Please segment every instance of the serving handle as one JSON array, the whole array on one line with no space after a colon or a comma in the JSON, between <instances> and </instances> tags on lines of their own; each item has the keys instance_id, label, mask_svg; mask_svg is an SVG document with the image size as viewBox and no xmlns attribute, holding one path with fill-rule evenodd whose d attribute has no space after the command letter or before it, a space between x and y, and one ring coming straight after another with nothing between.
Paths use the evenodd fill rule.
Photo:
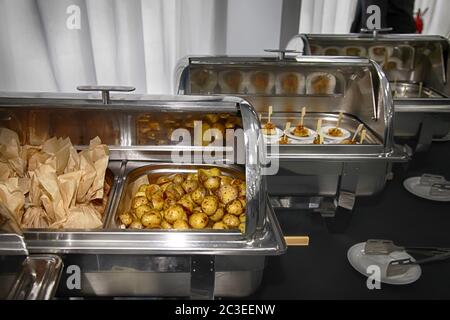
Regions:
<instances>
[{"instance_id":1,"label":"serving handle","mask_svg":"<svg viewBox=\"0 0 450 320\"><path fill-rule=\"evenodd\" d=\"M82 91L100 91L102 94L102 103L106 105L111 103L110 102L110 93L111 91L120 92L131 92L135 90L135 87L129 86L118 86L86 85L80 85L82 86L77 86L77 90Z\"/></svg>"}]
</instances>

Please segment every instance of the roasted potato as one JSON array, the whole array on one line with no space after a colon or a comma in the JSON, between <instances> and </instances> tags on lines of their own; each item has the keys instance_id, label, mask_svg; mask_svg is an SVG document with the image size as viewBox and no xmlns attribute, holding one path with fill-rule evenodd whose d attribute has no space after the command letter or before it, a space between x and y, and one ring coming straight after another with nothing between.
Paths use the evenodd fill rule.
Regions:
<instances>
[{"instance_id":1,"label":"roasted potato","mask_svg":"<svg viewBox=\"0 0 450 320\"><path fill-rule=\"evenodd\" d=\"M142 191L138 191L134 196L135 197L146 197L146 193Z\"/></svg>"},{"instance_id":2,"label":"roasted potato","mask_svg":"<svg viewBox=\"0 0 450 320\"><path fill-rule=\"evenodd\" d=\"M245 214L241 214L239 217L239 219L241 223L245 223L246 221L246 215Z\"/></svg>"},{"instance_id":3,"label":"roasted potato","mask_svg":"<svg viewBox=\"0 0 450 320\"><path fill-rule=\"evenodd\" d=\"M149 202L147 198L145 197L134 197L131 202L131 205L132 209L135 209L140 206L144 205L148 205Z\"/></svg>"},{"instance_id":4,"label":"roasted potato","mask_svg":"<svg viewBox=\"0 0 450 320\"><path fill-rule=\"evenodd\" d=\"M215 229L225 230L228 229L228 226L224 223L221 221L219 222L214 223L214 224L212 228Z\"/></svg>"},{"instance_id":5,"label":"roasted potato","mask_svg":"<svg viewBox=\"0 0 450 320\"><path fill-rule=\"evenodd\" d=\"M238 187L239 193L239 197L246 197L246 184L244 183L240 184Z\"/></svg>"},{"instance_id":6,"label":"roasted potato","mask_svg":"<svg viewBox=\"0 0 450 320\"><path fill-rule=\"evenodd\" d=\"M185 212L182 206L177 204L170 207L164 212L164 219L168 222L172 224L177 220L182 220L185 213Z\"/></svg>"},{"instance_id":7,"label":"roasted potato","mask_svg":"<svg viewBox=\"0 0 450 320\"><path fill-rule=\"evenodd\" d=\"M129 213L123 213L119 215L119 218L120 222L126 226L129 226L133 221L132 215Z\"/></svg>"},{"instance_id":8,"label":"roasted potato","mask_svg":"<svg viewBox=\"0 0 450 320\"><path fill-rule=\"evenodd\" d=\"M175 175L170 175L166 176L161 176L157 179L156 184L160 185L163 184L168 183L166 182L171 182L173 180L174 176Z\"/></svg>"},{"instance_id":9,"label":"roasted potato","mask_svg":"<svg viewBox=\"0 0 450 320\"><path fill-rule=\"evenodd\" d=\"M173 187L175 191L179 194L180 198L186 193L181 185L182 184L174 184Z\"/></svg>"},{"instance_id":10,"label":"roasted potato","mask_svg":"<svg viewBox=\"0 0 450 320\"><path fill-rule=\"evenodd\" d=\"M154 209L159 211L163 209L164 207L164 199L162 193L158 193L154 195L153 195L151 199L151 202Z\"/></svg>"},{"instance_id":11,"label":"roasted potato","mask_svg":"<svg viewBox=\"0 0 450 320\"><path fill-rule=\"evenodd\" d=\"M161 216L158 212L154 211L152 211L149 213L144 214L141 218L141 222L143 226L148 227L156 227L160 225L162 220Z\"/></svg>"},{"instance_id":12,"label":"roasted potato","mask_svg":"<svg viewBox=\"0 0 450 320\"><path fill-rule=\"evenodd\" d=\"M204 229L207 225L209 220L207 215L204 213L193 213L189 218L189 224L195 229Z\"/></svg>"},{"instance_id":13,"label":"roasted potato","mask_svg":"<svg viewBox=\"0 0 450 320\"><path fill-rule=\"evenodd\" d=\"M239 230L242 231L240 232L244 234L245 232L245 223L240 223L239 226Z\"/></svg>"},{"instance_id":14,"label":"roasted potato","mask_svg":"<svg viewBox=\"0 0 450 320\"><path fill-rule=\"evenodd\" d=\"M221 123L215 123L212 125L212 129L216 129L220 131L222 135L223 138L221 139L225 139L225 130L226 130L224 125Z\"/></svg>"},{"instance_id":15,"label":"roasted potato","mask_svg":"<svg viewBox=\"0 0 450 320\"><path fill-rule=\"evenodd\" d=\"M175 185L173 184L169 186L168 186L165 192L164 191L164 196L169 199L174 199L172 200L178 201L181 197L181 196L177 190L175 189Z\"/></svg>"},{"instance_id":16,"label":"roasted potato","mask_svg":"<svg viewBox=\"0 0 450 320\"><path fill-rule=\"evenodd\" d=\"M190 229L189 223L187 221L183 220L176 220L173 225L173 229L182 230L186 229Z\"/></svg>"},{"instance_id":17,"label":"roasted potato","mask_svg":"<svg viewBox=\"0 0 450 320\"><path fill-rule=\"evenodd\" d=\"M220 119L219 115L217 114L208 114L206 115L205 116L205 120L212 124L213 124L217 123Z\"/></svg>"},{"instance_id":18,"label":"roasted potato","mask_svg":"<svg viewBox=\"0 0 450 320\"><path fill-rule=\"evenodd\" d=\"M182 174L176 174L173 179L173 182L176 184L182 184L184 182L185 178Z\"/></svg>"},{"instance_id":19,"label":"roasted potato","mask_svg":"<svg viewBox=\"0 0 450 320\"><path fill-rule=\"evenodd\" d=\"M220 221L223 217L225 212L224 213L224 209L219 207L214 214L209 217L212 221L216 222Z\"/></svg>"},{"instance_id":20,"label":"roasted potato","mask_svg":"<svg viewBox=\"0 0 450 320\"><path fill-rule=\"evenodd\" d=\"M191 193L191 197L194 202L198 205L201 205L206 195L206 189L202 187L199 187Z\"/></svg>"},{"instance_id":21,"label":"roasted potato","mask_svg":"<svg viewBox=\"0 0 450 320\"><path fill-rule=\"evenodd\" d=\"M192 212L193 213L203 213L202 209L200 208L202 207L195 207Z\"/></svg>"},{"instance_id":22,"label":"roasted potato","mask_svg":"<svg viewBox=\"0 0 450 320\"><path fill-rule=\"evenodd\" d=\"M198 174L196 173L190 173L188 174L187 175L186 180L191 181L198 181Z\"/></svg>"},{"instance_id":23,"label":"roasted potato","mask_svg":"<svg viewBox=\"0 0 450 320\"><path fill-rule=\"evenodd\" d=\"M208 177L203 184L206 189L211 190L215 190L219 188L220 186L220 178L218 177Z\"/></svg>"},{"instance_id":24,"label":"roasted potato","mask_svg":"<svg viewBox=\"0 0 450 320\"><path fill-rule=\"evenodd\" d=\"M166 221L167 220L162 220L161 224L161 228L164 229L173 229L173 226Z\"/></svg>"},{"instance_id":25,"label":"roasted potato","mask_svg":"<svg viewBox=\"0 0 450 320\"><path fill-rule=\"evenodd\" d=\"M227 184L231 184L231 183L233 179L231 177L227 176L220 176L221 182L221 186Z\"/></svg>"},{"instance_id":26,"label":"roasted potato","mask_svg":"<svg viewBox=\"0 0 450 320\"><path fill-rule=\"evenodd\" d=\"M225 214L222 220L223 223L229 227L229 228L234 229L238 228L238 227L240 223L239 219L237 216L230 214Z\"/></svg>"},{"instance_id":27,"label":"roasted potato","mask_svg":"<svg viewBox=\"0 0 450 320\"><path fill-rule=\"evenodd\" d=\"M182 186L184 190L186 193L190 193L197 189L198 187L198 182L195 180L185 180L182 184Z\"/></svg>"},{"instance_id":28,"label":"roasted potato","mask_svg":"<svg viewBox=\"0 0 450 320\"><path fill-rule=\"evenodd\" d=\"M173 184L173 182L168 182L163 184L159 187L161 187L161 191L164 193L169 186Z\"/></svg>"},{"instance_id":29,"label":"roasted potato","mask_svg":"<svg viewBox=\"0 0 450 320\"><path fill-rule=\"evenodd\" d=\"M146 192L147 197L148 197L159 191L161 191L161 187L159 185L155 184L152 184L147 187L145 192Z\"/></svg>"},{"instance_id":30,"label":"roasted potato","mask_svg":"<svg viewBox=\"0 0 450 320\"><path fill-rule=\"evenodd\" d=\"M137 221L133 221L129 226L130 229L143 229L143 226L141 222Z\"/></svg>"},{"instance_id":31,"label":"roasted potato","mask_svg":"<svg viewBox=\"0 0 450 320\"><path fill-rule=\"evenodd\" d=\"M243 208L245 212L246 206L246 197L242 197L244 196L240 197L239 196L239 201L240 201L243 207Z\"/></svg>"},{"instance_id":32,"label":"roasted potato","mask_svg":"<svg viewBox=\"0 0 450 320\"><path fill-rule=\"evenodd\" d=\"M230 184L224 184L219 188L218 192L218 196L220 200L222 203L227 204L236 199L237 199L238 195L239 192L237 187L233 186Z\"/></svg>"},{"instance_id":33,"label":"roasted potato","mask_svg":"<svg viewBox=\"0 0 450 320\"><path fill-rule=\"evenodd\" d=\"M177 203L184 207L184 209L190 212L193 212L194 207L194 203L191 198L189 194L185 195L184 195Z\"/></svg>"},{"instance_id":34,"label":"roasted potato","mask_svg":"<svg viewBox=\"0 0 450 320\"><path fill-rule=\"evenodd\" d=\"M172 206L176 204L176 200L175 199L167 198L164 200L164 204L163 209L165 210Z\"/></svg>"},{"instance_id":35,"label":"roasted potato","mask_svg":"<svg viewBox=\"0 0 450 320\"><path fill-rule=\"evenodd\" d=\"M215 213L218 207L218 201L216 197L212 196L206 196L203 201L201 205L202 209L202 211L208 215L211 215Z\"/></svg>"},{"instance_id":36,"label":"roasted potato","mask_svg":"<svg viewBox=\"0 0 450 320\"><path fill-rule=\"evenodd\" d=\"M137 207L135 210L135 215L137 216L140 220L143 215L148 213L152 211L152 208L148 205L144 205Z\"/></svg>"},{"instance_id":37,"label":"roasted potato","mask_svg":"<svg viewBox=\"0 0 450 320\"><path fill-rule=\"evenodd\" d=\"M138 192L144 192L144 194L146 190L149 185L150 184L145 184L141 185L138 189Z\"/></svg>"},{"instance_id":38,"label":"roasted potato","mask_svg":"<svg viewBox=\"0 0 450 320\"><path fill-rule=\"evenodd\" d=\"M233 200L232 202L227 205L226 210L229 214L232 214L238 216L242 214L244 210L243 209L242 203L238 200Z\"/></svg>"}]
</instances>

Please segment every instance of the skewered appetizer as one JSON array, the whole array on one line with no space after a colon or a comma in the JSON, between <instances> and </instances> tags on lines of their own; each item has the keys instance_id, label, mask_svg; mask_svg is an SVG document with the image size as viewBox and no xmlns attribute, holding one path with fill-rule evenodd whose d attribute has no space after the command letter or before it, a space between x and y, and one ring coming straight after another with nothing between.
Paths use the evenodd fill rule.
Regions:
<instances>
[{"instance_id":1,"label":"skewered appetizer","mask_svg":"<svg viewBox=\"0 0 450 320\"><path fill-rule=\"evenodd\" d=\"M267 122L263 127L262 130L263 134L268 135L275 135L276 133L276 128L275 124L271 122Z\"/></svg>"},{"instance_id":2,"label":"skewered appetizer","mask_svg":"<svg viewBox=\"0 0 450 320\"><path fill-rule=\"evenodd\" d=\"M222 93L237 93L241 92L241 88L243 81L243 75L241 71L236 70L232 70L230 71L225 71L220 74L220 82L222 89Z\"/></svg>"},{"instance_id":3,"label":"skewered appetizer","mask_svg":"<svg viewBox=\"0 0 450 320\"><path fill-rule=\"evenodd\" d=\"M192 91L193 93L204 92L210 92L216 87L217 83L217 74L214 72L210 70L204 69L200 69L192 72L190 76L190 79L192 87Z\"/></svg>"},{"instance_id":4,"label":"skewered appetizer","mask_svg":"<svg viewBox=\"0 0 450 320\"><path fill-rule=\"evenodd\" d=\"M291 123L289 122L287 122L285 126L285 130L283 136L280 138L279 143L280 144L284 145L289 144L289 140L286 134L286 132L288 132L290 128Z\"/></svg>"},{"instance_id":5,"label":"skewered appetizer","mask_svg":"<svg viewBox=\"0 0 450 320\"><path fill-rule=\"evenodd\" d=\"M285 72L287 73L282 73L277 76L276 86L276 90L278 94L303 94L305 87L305 80L304 76L298 73L294 72Z\"/></svg>"},{"instance_id":6,"label":"skewered appetizer","mask_svg":"<svg viewBox=\"0 0 450 320\"><path fill-rule=\"evenodd\" d=\"M327 134L333 137L342 137L343 135L343 133L341 129L337 127L332 128L328 129L327 133L329 133Z\"/></svg>"},{"instance_id":7,"label":"skewered appetizer","mask_svg":"<svg viewBox=\"0 0 450 320\"><path fill-rule=\"evenodd\" d=\"M212 228L217 229L238 229L245 232L246 185L243 180L224 175L217 167L209 169L199 169L196 173L182 174L174 174L161 176L153 183L140 185L131 201L130 210L118 216L123 228L136 229L175 229L179 230Z\"/></svg>"},{"instance_id":8,"label":"skewered appetizer","mask_svg":"<svg viewBox=\"0 0 450 320\"><path fill-rule=\"evenodd\" d=\"M308 137L310 136L310 132L309 129L302 125L299 125L295 127L295 128L292 132L295 136L302 137Z\"/></svg>"},{"instance_id":9,"label":"skewered appetizer","mask_svg":"<svg viewBox=\"0 0 450 320\"><path fill-rule=\"evenodd\" d=\"M319 119L317 123L317 127L316 130L317 134L314 139L313 142L313 144L323 144L323 140L324 142L323 136L320 132L322 125L322 119Z\"/></svg>"}]
</instances>

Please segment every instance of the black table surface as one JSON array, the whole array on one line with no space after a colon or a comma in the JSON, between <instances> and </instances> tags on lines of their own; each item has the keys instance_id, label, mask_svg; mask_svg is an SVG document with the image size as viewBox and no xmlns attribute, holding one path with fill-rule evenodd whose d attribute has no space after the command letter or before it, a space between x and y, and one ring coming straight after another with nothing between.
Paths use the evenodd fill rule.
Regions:
<instances>
[{"instance_id":1,"label":"black table surface","mask_svg":"<svg viewBox=\"0 0 450 320\"><path fill-rule=\"evenodd\" d=\"M392 240L399 245L411 245L450 247L450 203L440 203L419 198L409 193L402 185L405 178L427 173L444 175L450 181L450 142L434 143L427 154L415 157L406 168L402 165L397 165L394 169L394 179L388 182L385 189L380 195L365 199L358 199L354 213L348 229L342 234L330 234L320 216L310 212L290 210L278 210L277 215L285 235L310 235L310 245L306 247L289 247L287 253L281 256L269 257L261 286L250 298L255 299L450 299L450 260L422 266L422 277L413 284L399 286L382 284L380 290L369 290L366 285L366 278L351 267L347 259L347 251L353 245L371 238Z\"/></svg>"}]
</instances>

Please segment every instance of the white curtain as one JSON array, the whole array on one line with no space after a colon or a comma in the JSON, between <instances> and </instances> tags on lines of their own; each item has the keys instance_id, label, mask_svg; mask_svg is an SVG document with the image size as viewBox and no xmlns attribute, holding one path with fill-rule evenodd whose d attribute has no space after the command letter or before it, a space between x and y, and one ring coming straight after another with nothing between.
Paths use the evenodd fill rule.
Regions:
<instances>
[{"instance_id":1,"label":"white curtain","mask_svg":"<svg viewBox=\"0 0 450 320\"><path fill-rule=\"evenodd\" d=\"M450 12L450 1L446 0L416 0L415 5L416 11L420 8L422 12L427 8L429 8L428 12L424 15L424 34L436 34L448 37L450 36L450 20L449 16Z\"/></svg>"},{"instance_id":2,"label":"white curtain","mask_svg":"<svg viewBox=\"0 0 450 320\"><path fill-rule=\"evenodd\" d=\"M355 12L357 0L302 0L299 29L299 33L327 33L336 34L340 33L344 34L349 32Z\"/></svg>"},{"instance_id":3,"label":"white curtain","mask_svg":"<svg viewBox=\"0 0 450 320\"><path fill-rule=\"evenodd\" d=\"M0 0L0 91L59 91L70 92L75 91L78 84L97 84L134 85L138 92L159 93L170 93L173 89L173 73L177 60L188 54L225 54L226 28L219 16L226 14L226 3L220 0L17 0ZM67 21L71 16L72 11L66 11L74 5L80 8L80 28L71 29L67 27Z\"/></svg>"}]
</instances>

